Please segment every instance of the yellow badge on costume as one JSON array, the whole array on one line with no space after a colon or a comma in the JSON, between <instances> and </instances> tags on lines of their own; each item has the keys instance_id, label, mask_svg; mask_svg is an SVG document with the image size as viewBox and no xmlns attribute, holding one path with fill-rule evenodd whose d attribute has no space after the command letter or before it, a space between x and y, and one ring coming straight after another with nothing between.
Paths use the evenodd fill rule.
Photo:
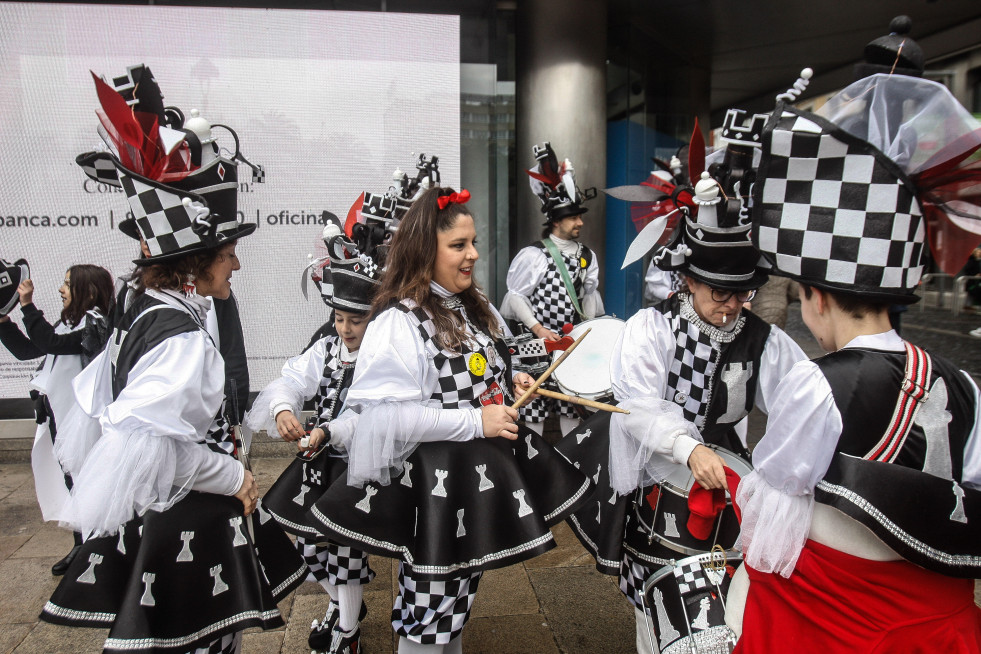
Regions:
<instances>
[{"instance_id":1,"label":"yellow badge on costume","mask_svg":"<svg viewBox=\"0 0 981 654\"><path fill-rule=\"evenodd\" d=\"M487 363L485 357L479 353L474 353L469 356L468 365L469 370L474 376L482 377L486 370Z\"/></svg>"},{"instance_id":2,"label":"yellow badge on costume","mask_svg":"<svg viewBox=\"0 0 981 654\"><path fill-rule=\"evenodd\" d=\"M582 268L586 268L588 264L584 257L581 257L580 260L580 267Z\"/></svg>"}]
</instances>

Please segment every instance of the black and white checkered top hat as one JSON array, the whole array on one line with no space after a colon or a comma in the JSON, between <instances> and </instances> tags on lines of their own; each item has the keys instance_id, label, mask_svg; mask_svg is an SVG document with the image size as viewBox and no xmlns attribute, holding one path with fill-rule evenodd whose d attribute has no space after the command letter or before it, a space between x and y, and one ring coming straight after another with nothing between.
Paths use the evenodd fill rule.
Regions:
<instances>
[{"instance_id":1,"label":"black and white checkered top hat","mask_svg":"<svg viewBox=\"0 0 981 654\"><path fill-rule=\"evenodd\" d=\"M754 241L777 273L817 287L857 294L875 300L903 303L916 302L913 292L923 273L928 236L938 256L950 256L937 251L954 247L954 243L941 244L949 221L974 239L965 248L964 259L981 234L977 173L962 165L981 145L981 132L976 122L941 84L913 77L878 74L851 84L813 115L779 103L764 131L762 156L753 196Z\"/></svg>"},{"instance_id":2,"label":"black and white checkered top hat","mask_svg":"<svg viewBox=\"0 0 981 654\"><path fill-rule=\"evenodd\" d=\"M541 210L546 216L546 224L586 213L589 209L582 205L587 200L594 198L596 194L596 188L581 190L576 186L575 171L571 161L567 159L559 162L548 141L540 146L536 145L533 149L537 164L527 172L531 188L542 204Z\"/></svg>"},{"instance_id":3,"label":"black and white checkered top hat","mask_svg":"<svg viewBox=\"0 0 981 654\"><path fill-rule=\"evenodd\" d=\"M163 107L163 99L149 69L142 65L128 68L126 75L113 79L111 84L95 78L102 108L100 133L111 151L88 152L78 156L76 161L90 177L97 181L121 188L126 192L133 216L119 223L122 233L145 241L150 255L134 262L142 266L175 259L188 254L214 248L252 233L258 225L241 222L237 209L237 164L241 161L253 168L253 181L264 182L264 171L246 160L239 152L237 135L228 126L214 125L226 129L234 138L235 150L230 156L223 155L211 133L211 126L193 111L186 121L182 112L174 107ZM134 137L141 144L133 146Z\"/></svg>"},{"instance_id":4,"label":"black and white checkered top hat","mask_svg":"<svg viewBox=\"0 0 981 654\"><path fill-rule=\"evenodd\" d=\"M380 285L380 268L372 258L360 252L354 243L342 234L328 237L326 241L328 252L326 265L315 274L314 281L319 286L323 300L330 308L359 313L368 313L375 293Z\"/></svg>"},{"instance_id":5,"label":"black and white checkered top hat","mask_svg":"<svg viewBox=\"0 0 981 654\"><path fill-rule=\"evenodd\" d=\"M19 300L18 286L21 282L30 278L29 267L25 259L19 259L13 263L0 259L0 317L8 315L16 306Z\"/></svg>"}]
</instances>

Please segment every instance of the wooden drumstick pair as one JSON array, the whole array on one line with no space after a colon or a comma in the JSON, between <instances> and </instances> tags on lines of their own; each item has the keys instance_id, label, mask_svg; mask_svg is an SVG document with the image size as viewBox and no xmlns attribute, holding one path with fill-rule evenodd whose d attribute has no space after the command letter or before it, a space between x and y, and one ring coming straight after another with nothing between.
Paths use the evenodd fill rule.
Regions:
<instances>
[{"instance_id":1,"label":"wooden drumstick pair","mask_svg":"<svg viewBox=\"0 0 981 654\"><path fill-rule=\"evenodd\" d=\"M531 395L536 392L545 397L562 400L600 410L628 414L628 411L615 406L581 398L562 393L554 392L539 388L553 372L590 332L592 328L587 328L585 332L575 340L571 346L542 373L532 386L523 393L511 407L517 409L525 403Z\"/></svg>"}]
</instances>

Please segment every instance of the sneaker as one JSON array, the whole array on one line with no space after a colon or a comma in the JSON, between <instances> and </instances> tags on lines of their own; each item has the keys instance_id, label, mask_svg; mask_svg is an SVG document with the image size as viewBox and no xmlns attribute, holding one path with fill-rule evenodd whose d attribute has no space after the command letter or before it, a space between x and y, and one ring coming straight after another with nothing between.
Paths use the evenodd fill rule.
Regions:
<instances>
[{"instance_id":1,"label":"sneaker","mask_svg":"<svg viewBox=\"0 0 981 654\"><path fill-rule=\"evenodd\" d=\"M345 632L336 627L331 633L331 640L328 649L321 651L317 651L316 654L363 654L360 645L360 623L350 631Z\"/></svg>"},{"instance_id":2,"label":"sneaker","mask_svg":"<svg viewBox=\"0 0 981 654\"><path fill-rule=\"evenodd\" d=\"M337 626L339 619L339 605L332 599L331 599L324 617L321 621L314 620L311 625L311 630L308 640L308 644L312 651L317 652L324 652L329 651L333 638L333 634ZM363 601L360 609L358 620L359 624L367 616L367 607Z\"/></svg>"},{"instance_id":3,"label":"sneaker","mask_svg":"<svg viewBox=\"0 0 981 654\"><path fill-rule=\"evenodd\" d=\"M979 327L972 330L969 333L969 335L976 338L981 338L981 327Z\"/></svg>"}]
</instances>

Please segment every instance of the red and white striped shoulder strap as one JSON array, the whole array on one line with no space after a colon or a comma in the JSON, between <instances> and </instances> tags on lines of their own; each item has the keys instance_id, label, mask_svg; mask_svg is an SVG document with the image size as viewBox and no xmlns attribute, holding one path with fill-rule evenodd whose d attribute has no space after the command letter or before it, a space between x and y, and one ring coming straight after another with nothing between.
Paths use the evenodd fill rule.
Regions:
<instances>
[{"instance_id":1,"label":"red and white striped shoulder strap","mask_svg":"<svg viewBox=\"0 0 981 654\"><path fill-rule=\"evenodd\" d=\"M929 394L927 387L932 373L932 363L929 354L921 348L908 342L904 341L906 352L906 362L904 375L897 403L887 431L880 440L863 458L876 461L891 462L897 457L907 437L920 404L926 400Z\"/></svg>"}]
</instances>

